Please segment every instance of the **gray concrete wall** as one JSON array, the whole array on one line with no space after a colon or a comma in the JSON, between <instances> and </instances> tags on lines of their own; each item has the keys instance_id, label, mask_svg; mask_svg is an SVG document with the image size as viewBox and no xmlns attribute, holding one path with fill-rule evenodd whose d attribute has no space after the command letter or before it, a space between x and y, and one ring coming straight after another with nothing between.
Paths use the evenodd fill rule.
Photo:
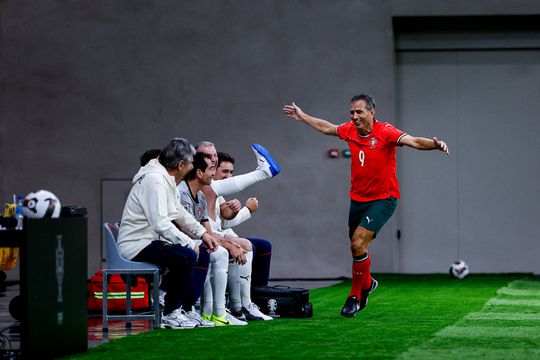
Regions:
<instances>
[{"instance_id":1,"label":"gray concrete wall","mask_svg":"<svg viewBox=\"0 0 540 360\"><path fill-rule=\"evenodd\" d=\"M65 205L83 205L89 210L89 273L100 267L101 213L100 183L103 178L130 178L138 169L138 155L148 148L162 146L174 135L188 138L195 142L210 138L219 149L236 155L238 172L250 171L255 163L248 144L258 142L269 148L282 167L284 173L239 195L240 200L252 194L260 198L261 208L252 221L238 229L240 234L269 238L274 244L272 276L304 278L350 275L347 227L349 167L347 159L329 160L324 155L329 148L346 148L338 139L323 136L280 115L282 104L294 100L308 112L335 122L347 120L348 98L359 92L371 92L377 99L380 119L394 119L394 49L391 16L414 15L456 15L540 13L540 3L533 1L411 1L327 0L257 1L149 1L135 0L113 1L41 1L1 0L0 4L1 50L0 115L0 199L6 202L12 193L23 194L42 188L53 191ZM384 239L394 235L396 225L392 219L373 246L374 271L393 271L394 252Z\"/></svg>"}]
</instances>

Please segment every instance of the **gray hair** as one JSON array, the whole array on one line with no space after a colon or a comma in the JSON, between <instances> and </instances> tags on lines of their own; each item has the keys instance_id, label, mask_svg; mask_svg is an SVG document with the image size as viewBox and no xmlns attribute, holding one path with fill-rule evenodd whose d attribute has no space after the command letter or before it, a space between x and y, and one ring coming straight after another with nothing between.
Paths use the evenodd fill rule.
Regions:
<instances>
[{"instance_id":1,"label":"gray hair","mask_svg":"<svg viewBox=\"0 0 540 360\"><path fill-rule=\"evenodd\" d=\"M208 141L202 141L198 143L197 143L195 147L196 151L197 150L201 147L215 147L215 146L212 142Z\"/></svg>"},{"instance_id":2,"label":"gray hair","mask_svg":"<svg viewBox=\"0 0 540 360\"><path fill-rule=\"evenodd\" d=\"M194 148L192 144L187 139L181 138L173 138L161 151L159 157L159 161L165 168L170 169L174 169L178 167L181 160L187 163L191 162L191 157L196 153Z\"/></svg>"},{"instance_id":3,"label":"gray hair","mask_svg":"<svg viewBox=\"0 0 540 360\"><path fill-rule=\"evenodd\" d=\"M373 109L376 107L374 99L371 95L365 94L359 94L361 95L356 95L352 97L350 103L355 103L361 100L365 102L365 107L368 111Z\"/></svg>"}]
</instances>

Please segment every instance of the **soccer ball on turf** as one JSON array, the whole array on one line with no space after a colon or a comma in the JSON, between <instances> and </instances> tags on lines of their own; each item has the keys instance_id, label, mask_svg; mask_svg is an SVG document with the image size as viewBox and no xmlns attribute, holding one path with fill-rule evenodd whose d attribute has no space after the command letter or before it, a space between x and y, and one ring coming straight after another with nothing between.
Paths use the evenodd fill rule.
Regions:
<instances>
[{"instance_id":1,"label":"soccer ball on turf","mask_svg":"<svg viewBox=\"0 0 540 360\"><path fill-rule=\"evenodd\" d=\"M460 260L458 261L454 261L451 265L449 271L451 276L458 279L462 279L466 277L469 273L469 267L464 261Z\"/></svg>"},{"instance_id":2,"label":"soccer ball on turf","mask_svg":"<svg viewBox=\"0 0 540 360\"><path fill-rule=\"evenodd\" d=\"M32 218L59 218L61 209L61 204L58 198L51 192L44 190L40 190L34 193L30 193L25 197L23 205L23 213L25 217Z\"/></svg>"}]
</instances>

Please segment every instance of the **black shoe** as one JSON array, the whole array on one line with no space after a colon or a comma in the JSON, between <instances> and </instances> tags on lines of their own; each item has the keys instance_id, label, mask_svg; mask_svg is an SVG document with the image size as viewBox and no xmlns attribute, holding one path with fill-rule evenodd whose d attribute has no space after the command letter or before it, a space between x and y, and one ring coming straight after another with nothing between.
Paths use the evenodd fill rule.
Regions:
<instances>
[{"instance_id":1,"label":"black shoe","mask_svg":"<svg viewBox=\"0 0 540 360\"><path fill-rule=\"evenodd\" d=\"M243 321L253 321L266 320L261 316L263 315L258 308L258 306L255 310L248 306L248 308L244 307L242 307L241 312L243 313L245 320Z\"/></svg>"},{"instance_id":2,"label":"black shoe","mask_svg":"<svg viewBox=\"0 0 540 360\"><path fill-rule=\"evenodd\" d=\"M359 310L360 308L359 299L358 301L357 296L353 295L353 296L348 297L341 311L341 315L347 317L354 317Z\"/></svg>"},{"instance_id":3,"label":"black shoe","mask_svg":"<svg viewBox=\"0 0 540 360\"><path fill-rule=\"evenodd\" d=\"M246 317L243 312L242 310L236 311L230 310L231 315L238 319L243 321L247 321Z\"/></svg>"},{"instance_id":4,"label":"black shoe","mask_svg":"<svg viewBox=\"0 0 540 360\"><path fill-rule=\"evenodd\" d=\"M371 278L371 285L369 289L363 290L361 292L361 298L359 307L359 311L363 310L367 305L368 303L368 297L378 286L378 282L375 278Z\"/></svg>"}]
</instances>

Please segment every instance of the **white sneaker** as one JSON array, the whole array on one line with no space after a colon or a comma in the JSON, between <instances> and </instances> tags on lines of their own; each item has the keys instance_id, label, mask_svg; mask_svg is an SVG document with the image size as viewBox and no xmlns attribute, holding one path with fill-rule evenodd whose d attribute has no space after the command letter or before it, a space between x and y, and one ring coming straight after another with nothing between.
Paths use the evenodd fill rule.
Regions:
<instances>
[{"instance_id":1,"label":"white sneaker","mask_svg":"<svg viewBox=\"0 0 540 360\"><path fill-rule=\"evenodd\" d=\"M187 312L186 315L187 318L198 324L198 327L213 327L215 326L214 322L204 319L202 317L193 307L192 310Z\"/></svg>"},{"instance_id":2,"label":"white sneaker","mask_svg":"<svg viewBox=\"0 0 540 360\"><path fill-rule=\"evenodd\" d=\"M248 320L264 320L266 321L273 320L273 318L269 316L262 313L259 308L255 303L250 303L247 307L243 307L242 310Z\"/></svg>"},{"instance_id":3,"label":"white sneaker","mask_svg":"<svg viewBox=\"0 0 540 360\"><path fill-rule=\"evenodd\" d=\"M279 174L281 170L279 165L275 161L272 157L268 150L261 145L257 144L253 144L251 145L257 159L258 166L257 169L262 170L266 174L268 178L270 178Z\"/></svg>"},{"instance_id":4,"label":"white sneaker","mask_svg":"<svg viewBox=\"0 0 540 360\"><path fill-rule=\"evenodd\" d=\"M227 308L226 313L226 318L232 325L241 326L246 326L248 323L239 319L238 319L231 314Z\"/></svg>"},{"instance_id":5,"label":"white sneaker","mask_svg":"<svg viewBox=\"0 0 540 360\"><path fill-rule=\"evenodd\" d=\"M186 312L180 308L166 315L162 316L161 321L161 328L176 329L192 329L197 327L198 323L193 321L186 316Z\"/></svg>"}]
</instances>

